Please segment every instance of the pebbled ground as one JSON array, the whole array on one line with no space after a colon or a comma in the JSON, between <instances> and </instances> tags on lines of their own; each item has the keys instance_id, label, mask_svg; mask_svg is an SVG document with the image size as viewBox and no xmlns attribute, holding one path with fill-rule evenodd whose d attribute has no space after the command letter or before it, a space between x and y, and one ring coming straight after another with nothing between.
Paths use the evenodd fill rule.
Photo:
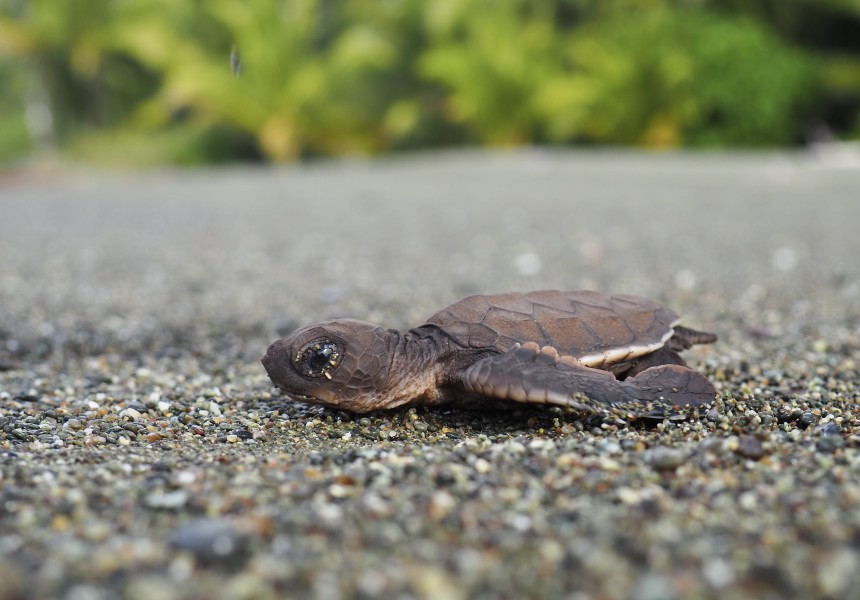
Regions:
<instances>
[{"instance_id":1,"label":"pebbled ground","mask_svg":"<svg viewBox=\"0 0 860 600\"><path fill-rule=\"evenodd\" d=\"M72 172L45 181L7 180L0 188L0 598L131 599L312 597L664 599L679 598L854 598L860 585L860 237L860 172L805 155L658 155L531 151L509 154L453 153L293 167L112 175ZM684 315L685 324L720 334L720 343L684 355L714 381L720 396L712 411L698 420L652 424L583 419L573 411L539 408L509 412L413 409L359 417L291 403L272 389L258 361L270 342L309 321L347 315L400 328L416 325L447 304L471 293L543 288L587 288L655 297Z\"/></svg>"}]
</instances>

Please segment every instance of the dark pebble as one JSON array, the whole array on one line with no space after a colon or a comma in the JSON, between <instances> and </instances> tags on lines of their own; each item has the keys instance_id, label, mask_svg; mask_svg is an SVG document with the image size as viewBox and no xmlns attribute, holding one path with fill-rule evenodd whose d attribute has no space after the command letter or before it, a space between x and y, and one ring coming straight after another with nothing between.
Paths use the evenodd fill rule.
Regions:
<instances>
[{"instance_id":1,"label":"dark pebble","mask_svg":"<svg viewBox=\"0 0 860 600\"><path fill-rule=\"evenodd\" d=\"M190 552L203 565L210 565L214 564L240 566L248 558L249 544L249 538L240 532L231 522L219 519L198 519L185 524L176 529L170 537L170 544L173 548Z\"/></svg>"},{"instance_id":2,"label":"dark pebble","mask_svg":"<svg viewBox=\"0 0 860 600\"><path fill-rule=\"evenodd\" d=\"M20 429L15 429L11 431L11 435L15 438L21 441L27 442L33 439L30 435Z\"/></svg>"},{"instance_id":3,"label":"dark pebble","mask_svg":"<svg viewBox=\"0 0 860 600\"><path fill-rule=\"evenodd\" d=\"M845 442L841 436L831 435L827 435L816 441L816 449L821 452L826 453L832 453L845 445Z\"/></svg>"},{"instance_id":4,"label":"dark pebble","mask_svg":"<svg viewBox=\"0 0 860 600\"><path fill-rule=\"evenodd\" d=\"M803 413L795 409L788 408L784 407L780 407L777 414L777 421L779 424L790 423L796 421L800 419Z\"/></svg>"},{"instance_id":5,"label":"dark pebble","mask_svg":"<svg viewBox=\"0 0 860 600\"><path fill-rule=\"evenodd\" d=\"M801 429L805 429L816 422L817 418L810 412L803 412L798 420L798 425Z\"/></svg>"},{"instance_id":6,"label":"dark pebble","mask_svg":"<svg viewBox=\"0 0 860 600\"><path fill-rule=\"evenodd\" d=\"M835 422L831 421L815 428L815 432L821 435L829 435L840 436L842 432L839 426Z\"/></svg>"},{"instance_id":7,"label":"dark pebble","mask_svg":"<svg viewBox=\"0 0 860 600\"><path fill-rule=\"evenodd\" d=\"M737 452L739 455L756 460L760 459L765 454L762 442L759 438L753 435L744 435L740 437Z\"/></svg>"}]
</instances>

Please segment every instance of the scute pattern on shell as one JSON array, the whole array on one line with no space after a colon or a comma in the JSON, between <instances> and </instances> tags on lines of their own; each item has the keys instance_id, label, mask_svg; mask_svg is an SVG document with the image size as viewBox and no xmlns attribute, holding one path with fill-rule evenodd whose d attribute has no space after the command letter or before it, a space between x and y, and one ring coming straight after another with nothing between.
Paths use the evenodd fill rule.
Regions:
<instances>
[{"instance_id":1,"label":"scute pattern on shell","mask_svg":"<svg viewBox=\"0 0 860 600\"><path fill-rule=\"evenodd\" d=\"M541 346L551 346L561 353L581 358L592 357L586 363L596 366L603 363L640 356L660 347L671 335L678 316L674 311L653 300L627 295L607 295L589 291L565 292L550 290L536 292L470 296L433 315L427 322L439 327L459 344L474 348L493 348L505 352L519 343L533 342Z\"/></svg>"}]
</instances>

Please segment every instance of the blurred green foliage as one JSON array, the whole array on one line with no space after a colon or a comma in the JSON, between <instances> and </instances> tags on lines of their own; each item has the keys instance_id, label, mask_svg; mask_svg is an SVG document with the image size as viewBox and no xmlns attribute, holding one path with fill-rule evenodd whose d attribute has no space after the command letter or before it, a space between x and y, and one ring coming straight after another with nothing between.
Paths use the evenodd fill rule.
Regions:
<instances>
[{"instance_id":1,"label":"blurred green foliage","mask_svg":"<svg viewBox=\"0 0 860 600\"><path fill-rule=\"evenodd\" d=\"M0 0L0 160L56 148L90 160L136 164L167 162L188 164L236 160L287 161L314 154L364 154L396 149L470 143L503 146L538 143L694 147L778 146L799 143L810 130L824 128L846 138L860 135L860 0L289 0L77 0ZM239 74L231 71L231 54L240 56Z\"/></svg>"},{"instance_id":2,"label":"blurred green foliage","mask_svg":"<svg viewBox=\"0 0 860 600\"><path fill-rule=\"evenodd\" d=\"M19 70L12 69L9 64L0 64L0 90L5 90L0 95L0 163L12 160L19 154L30 150L30 142L23 108L17 100L23 97L22 74Z\"/></svg>"}]
</instances>

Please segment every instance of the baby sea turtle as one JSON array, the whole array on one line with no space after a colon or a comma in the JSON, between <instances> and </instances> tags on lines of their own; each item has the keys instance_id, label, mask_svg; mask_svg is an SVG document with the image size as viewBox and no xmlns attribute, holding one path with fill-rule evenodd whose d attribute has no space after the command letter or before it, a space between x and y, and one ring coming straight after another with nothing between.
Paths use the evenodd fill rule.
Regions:
<instances>
[{"instance_id":1,"label":"baby sea turtle","mask_svg":"<svg viewBox=\"0 0 860 600\"><path fill-rule=\"evenodd\" d=\"M677 325L679 315L656 301L628 295L608 295L592 291L537 291L470 296L440 311L419 327L403 332L351 319L338 319L311 324L272 344L261 361L273 382L294 399L359 413L402 406L429 406L453 402L476 404L490 400L568 406L581 411L637 417L684 417L683 411L707 405L715 398L715 388L704 375L687 367L678 352L696 344L713 343L717 336Z\"/></svg>"}]
</instances>

